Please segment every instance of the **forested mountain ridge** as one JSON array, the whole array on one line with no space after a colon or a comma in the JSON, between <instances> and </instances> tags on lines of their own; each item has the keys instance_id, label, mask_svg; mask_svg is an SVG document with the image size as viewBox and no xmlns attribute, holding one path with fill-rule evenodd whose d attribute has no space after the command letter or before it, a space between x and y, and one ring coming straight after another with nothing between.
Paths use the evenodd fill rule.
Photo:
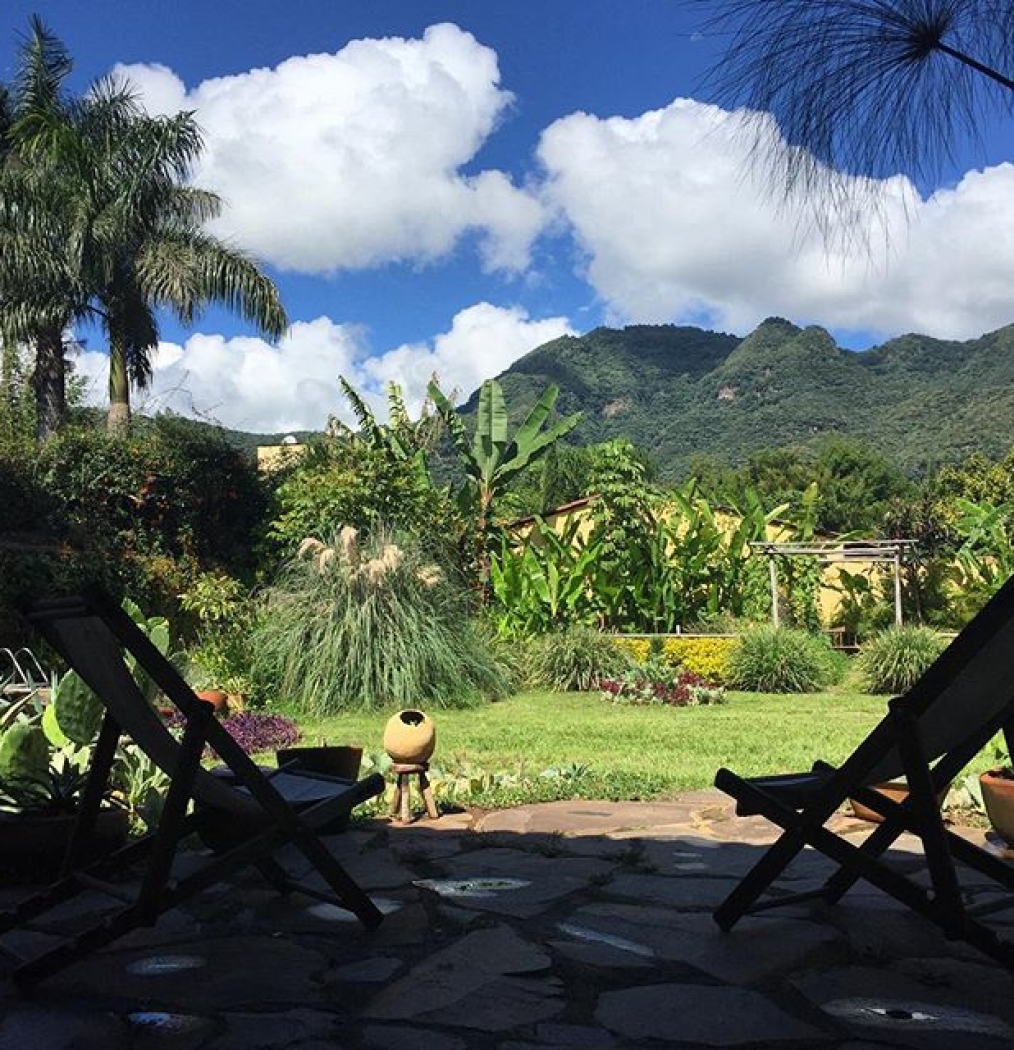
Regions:
<instances>
[{"instance_id":1,"label":"forested mountain ridge","mask_svg":"<svg viewBox=\"0 0 1014 1050\"><path fill-rule=\"evenodd\" d=\"M834 433L862 438L905 469L916 471L928 464L957 460L975 450L1000 457L1014 444L1014 324L965 343L909 334L860 353L840 348L822 327L800 328L780 318L770 318L744 338L689 327L636 325L619 330L600 327L580 337L563 337L532 350L500 376L512 417L521 417L550 382L560 386L559 412L584 411L584 419L571 438L584 444L623 437L650 452L665 478L684 477L696 456L720 457L736 464L758 449L809 444ZM474 393L465 410L474 411L477 397Z\"/></svg>"}]
</instances>

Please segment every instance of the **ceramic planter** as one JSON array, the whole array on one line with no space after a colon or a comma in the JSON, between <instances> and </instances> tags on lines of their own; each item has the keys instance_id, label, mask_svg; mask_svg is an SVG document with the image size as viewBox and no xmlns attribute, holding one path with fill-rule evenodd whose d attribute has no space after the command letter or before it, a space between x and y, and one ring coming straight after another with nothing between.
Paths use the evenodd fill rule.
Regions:
<instances>
[{"instance_id":1,"label":"ceramic planter","mask_svg":"<svg viewBox=\"0 0 1014 1050\"><path fill-rule=\"evenodd\" d=\"M358 780L363 748L350 746L317 746L279 749L276 753L277 765L282 766L294 761L297 769L351 781Z\"/></svg>"},{"instance_id":2,"label":"ceramic planter","mask_svg":"<svg viewBox=\"0 0 1014 1050\"><path fill-rule=\"evenodd\" d=\"M223 713L227 710L228 704L228 695L225 691L217 689L195 691L195 695L198 699L211 704L217 713Z\"/></svg>"},{"instance_id":3,"label":"ceramic planter","mask_svg":"<svg viewBox=\"0 0 1014 1050\"><path fill-rule=\"evenodd\" d=\"M395 763L404 764L425 764L431 756L436 745L435 727L431 719L422 711L407 709L399 712L390 718L386 724L383 739L384 749Z\"/></svg>"},{"instance_id":4,"label":"ceramic planter","mask_svg":"<svg viewBox=\"0 0 1014 1050\"><path fill-rule=\"evenodd\" d=\"M875 785L872 789L887 797L893 802L900 803L906 799L909 792L907 783L903 781L890 781ZM850 799L850 805L855 816L859 819L872 823L878 824L883 822L883 817L854 799ZM948 784L937 796L938 806L942 806L950 785Z\"/></svg>"},{"instance_id":5,"label":"ceramic planter","mask_svg":"<svg viewBox=\"0 0 1014 1050\"><path fill-rule=\"evenodd\" d=\"M993 829L1009 845L1014 846L1014 780L1004 775L1004 770L996 769L981 774L979 779L984 806Z\"/></svg>"},{"instance_id":6,"label":"ceramic planter","mask_svg":"<svg viewBox=\"0 0 1014 1050\"><path fill-rule=\"evenodd\" d=\"M16 813L0 813L0 868L15 878L47 881L57 878L76 818L74 814ZM110 808L99 811L92 838L84 853L84 861L93 861L122 846L126 841L129 830L129 814L120 808Z\"/></svg>"}]
</instances>

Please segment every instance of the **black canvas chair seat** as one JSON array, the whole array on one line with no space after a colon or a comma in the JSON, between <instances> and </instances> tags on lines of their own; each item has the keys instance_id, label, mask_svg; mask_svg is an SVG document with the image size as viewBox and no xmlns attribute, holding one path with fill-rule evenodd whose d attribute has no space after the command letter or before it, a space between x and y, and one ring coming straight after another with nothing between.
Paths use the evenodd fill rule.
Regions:
<instances>
[{"instance_id":1,"label":"black canvas chair seat","mask_svg":"<svg viewBox=\"0 0 1014 1050\"><path fill-rule=\"evenodd\" d=\"M27 618L99 697L106 709L61 878L0 916L0 934L19 928L85 890L103 889L113 898L124 897L115 880L144 861L140 891L121 908L43 954L20 964L11 975L20 983L31 984L140 925L153 925L162 913L246 865L254 865L278 892L300 891L338 904L353 912L368 929L380 924L381 913L320 840L319 832L343 825L353 807L384 791L384 779L377 774L354 782L288 769L266 773L253 763L215 717L211 705L198 700L182 678L120 607L104 591L93 587L79 596L38 603L26 611ZM121 733L127 736L171 778L162 814L155 831L88 866L78 864L104 798ZM177 740L144 697L124 660L128 654L183 715L183 740ZM330 889L326 892L295 882L272 855L288 843L299 849ZM172 879L173 860L180 840L196 831L218 850L183 877ZM214 775L200 764L206 746L220 756L226 776Z\"/></svg>"},{"instance_id":2,"label":"black canvas chair seat","mask_svg":"<svg viewBox=\"0 0 1014 1050\"><path fill-rule=\"evenodd\" d=\"M998 857L948 830L936 799L998 731L1003 733L1010 751L1014 746L1014 577L987 604L907 693L890 701L887 715L839 768L818 761L810 772L744 778L725 768L717 772L714 785L734 798L738 815L762 815L784 830L714 914L721 928L730 930L743 916L807 899L834 904L862 877L936 923L949 938L964 940L1014 970L1014 946L980 920L983 915L1014 905L1014 893L1007 893L978 909L969 905L961 884L961 864L977 871L1006 891L1014 891L1014 869ZM817 848L838 866L821 888L807 893L764 898L771 885L805 847ZM861 846L825 827L830 817L851 797L884 817ZM931 886L897 871L884 856L904 831L921 838ZM909 792L904 802L891 801L873 787L894 778L906 780Z\"/></svg>"}]
</instances>

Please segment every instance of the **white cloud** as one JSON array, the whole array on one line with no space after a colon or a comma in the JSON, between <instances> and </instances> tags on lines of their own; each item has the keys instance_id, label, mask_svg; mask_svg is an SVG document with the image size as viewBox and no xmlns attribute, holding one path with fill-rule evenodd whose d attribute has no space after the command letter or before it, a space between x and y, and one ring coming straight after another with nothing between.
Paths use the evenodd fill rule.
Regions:
<instances>
[{"instance_id":1,"label":"white cloud","mask_svg":"<svg viewBox=\"0 0 1014 1050\"><path fill-rule=\"evenodd\" d=\"M438 334L431 342L405 345L370 358L361 327L339 324L326 317L295 323L276 347L258 338L195 334L183 346L164 342L153 356L152 388L135 396L135 406L147 412L168 409L246 431L269 432L322 428L332 413L351 423L353 419L338 389L337 378L342 374L373 404L382 419L386 405L382 390L387 381L400 382L411 410L417 411L432 373L437 373L446 392L457 388L464 396L537 345L573 331L564 317L530 320L524 310L479 303L457 313L448 332ZM84 351L76 359L77 372L89 381L88 398L92 404L104 405L109 360L102 352Z\"/></svg>"},{"instance_id":2,"label":"white cloud","mask_svg":"<svg viewBox=\"0 0 1014 1050\"><path fill-rule=\"evenodd\" d=\"M406 344L364 362L362 370L371 388L380 389L389 381L400 382L411 405L421 405L430 378L436 374L442 388L448 395L456 389L463 400L486 379L497 376L527 352L544 343L564 335L575 334L565 317L554 317L539 321L530 320L522 308L502 308L483 302L464 309L455 316L449 331L436 336L431 343Z\"/></svg>"},{"instance_id":3,"label":"white cloud","mask_svg":"<svg viewBox=\"0 0 1014 1050\"><path fill-rule=\"evenodd\" d=\"M275 67L204 81L189 91L174 72L161 65L122 65L115 68L136 86L152 113L192 109L205 132L207 146L194 180L220 194L229 205L215 229L282 269L314 273L371 267L394 261L428 262L445 256L468 230L480 231L483 263L490 269L523 270L531 241L543 224L542 206L534 195L513 185L508 176L498 171L462 174L512 103L512 94L500 88L497 55L455 25L430 26L420 39L391 38L354 40L336 53L292 57Z\"/></svg>"},{"instance_id":4,"label":"white cloud","mask_svg":"<svg viewBox=\"0 0 1014 1050\"><path fill-rule=\"evenodd\" d=\"M584 256L585 274L616 320L648 322L707 318L717 326L744 332L770 313L836 327L890 334L912 329L950 337L971 337L1014 318L1014 240L1004 235L1014 222L1014 167L1008 164L968 174L955 186L921 200L907 179L895 178L884 184L883 219L871 211L863 219L872 254L830 255L816 232L803 233L797 219L775 201L749 165L750 136L744 133L742 116L681 98L665 108L630 119L574 114L553 123L542 135L538 153L546 171L545 197L571 227ZM882 251L885 225L890 237L888 251Z\"/></svg>"}]
</instances>

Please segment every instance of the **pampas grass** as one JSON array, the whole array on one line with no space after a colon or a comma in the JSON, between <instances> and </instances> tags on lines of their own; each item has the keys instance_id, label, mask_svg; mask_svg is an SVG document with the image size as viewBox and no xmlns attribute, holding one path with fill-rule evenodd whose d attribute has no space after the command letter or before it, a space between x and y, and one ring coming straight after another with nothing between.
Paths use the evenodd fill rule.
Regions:
<instances>
[{"instance_id":1,"label":"pampas grass","mask_svg":"<svg viewBox=\"0 0 1014 1050\"><path fill-rule=\"evenodd\" d=\"M346 527L328 542L308 537L269 591L265 614L253 638L255 675L263 689L317 718L346 710L368 710L395 707L463 707L506 694L508 680L473 617L470 594L412 540L400 540L379 531L363 544L353 529Z\"/></svg>"}]
</instances>

